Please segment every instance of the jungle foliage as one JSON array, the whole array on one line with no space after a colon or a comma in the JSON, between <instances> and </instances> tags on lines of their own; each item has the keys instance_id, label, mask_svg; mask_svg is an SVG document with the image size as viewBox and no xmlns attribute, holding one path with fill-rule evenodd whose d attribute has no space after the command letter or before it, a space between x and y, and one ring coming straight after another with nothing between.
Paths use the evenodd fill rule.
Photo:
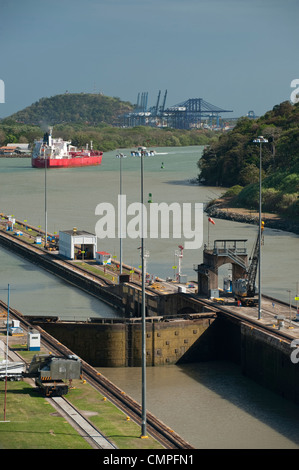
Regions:
<instances>
[{"instance_id":1,"label":"jungle foliage","mask_svg":"<svg viewBox=\"0 0 299 470\"><path fill-rule=\"evenodd\" d=\"M262 144L262 196L263 210L290 216L299 216L299 104L292 104L286 101L276 106L258 119L243 118L238 121L234 129L226 134L222 134L219 139L206 148L198 164L200 171L199 179L203 184L238 188L234 193L233 204L237 207L243 207L254 209L258 208L260 145L252 141L262 134L269 142Z\"/></svg>"},{"instance_id":2,"label":"jungle foliage","mask_svg":"<svg viewBox=\"0 0 299 470\"><path fill-rule=\"evenodd\" d=\"M52 125L70 123L81 123L93 125L102 123L113 124L118 121L118 116L124 113L132 111L133 107L131 103L122 101L116 97L110 97L100 94L94 94L82 93L72 94L66 92L65 94L57 95L47 98L42 98L36 102L22 110L10 116L13 121L21 122L25 124L46 125Z\"/></svg>"}]
</instances>

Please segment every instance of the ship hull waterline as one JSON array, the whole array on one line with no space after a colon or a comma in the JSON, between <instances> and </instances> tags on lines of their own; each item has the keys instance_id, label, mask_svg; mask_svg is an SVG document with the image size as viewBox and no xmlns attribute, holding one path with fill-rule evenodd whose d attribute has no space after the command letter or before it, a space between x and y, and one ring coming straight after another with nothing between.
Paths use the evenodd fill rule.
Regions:
<instances>
[{"instance_id":1,"label":"ship hull waterline","mask_svg":"<svg viewBox=\"0 0 299 470\"><path fill-rule=\"evenodd\" d=\"M78 157L69 158L53 159L47 159L47 168L63 168L76 167L93 166L100 165L102 161L102 155L96 155L98 156ZM34 158L32 161L32 167L37 168L45 168L45 159Z\"/></svg>"}]
</instances>

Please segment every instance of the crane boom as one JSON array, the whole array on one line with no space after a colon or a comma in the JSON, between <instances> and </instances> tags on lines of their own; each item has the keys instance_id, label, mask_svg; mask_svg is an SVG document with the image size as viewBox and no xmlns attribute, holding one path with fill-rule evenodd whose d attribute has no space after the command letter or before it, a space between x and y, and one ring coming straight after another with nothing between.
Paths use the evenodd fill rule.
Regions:
<instances>
[{"instance_id":1,"label":"crane boom","mask_svg":"<svg viewBox=\"0 0 299 470\"><path fill-rule=\"evenodd\" d=\"M160 112L163 113L165 108L166 98L167 94L167 90L166 89L164 96L163 102L161 106L160 107Z\"/></svg>"},{"instance_id":2,"label":"crane boom","mask_svg":"<svg viewBox=\"0 0 299 470\"><path fill-rule=\"evenodd\" d=\"M247 295L251 297L255 295L255 284L260 253L259 252L259 245L260 247L259 241L260 233L258 233L258 234L253 254L252 259L248 272L248 280ZM261 235L263 232L264 226L264 222L262 222L261 231Z\"/></svg>"},{"instance_id":3,"label":"crane boom","mask_svg":"<svg viewBox=\"0 0 299 470\"><path fill-rule=\"evenodd\" d=\"M254 249L251 263L247 272L247 277L244 279L237 279L234 284L234 295L236 300L240 300L244 305L254 305L256 300L252 299L256 296L256 289L255 284L257 273L258 265L260 257L260 242L260 232L259 230ZM264 222L262 222L261 229L261 236L264 229Z\"/></svg>"},{"instance_id":4,"label":"crane boom","mask_svg":"<svg viewBox=\"0 0 299 470\"><path fill-rule=\"evenodd\" d=\"M157 101L156 105L154 109L154 115L157 116L159 107L160 96L161 94L161 90L159 90L158 97L157 96Z\"/></svg>"}]
</instances>

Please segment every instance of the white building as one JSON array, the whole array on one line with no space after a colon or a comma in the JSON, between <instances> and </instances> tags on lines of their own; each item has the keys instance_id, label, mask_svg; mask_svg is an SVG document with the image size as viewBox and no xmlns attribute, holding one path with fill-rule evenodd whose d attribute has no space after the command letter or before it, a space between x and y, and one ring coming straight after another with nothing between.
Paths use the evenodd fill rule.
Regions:
<instances>
[{"instance_id":1,"label":"white building","mask_svg":"<svg viewBox=\"0 0 299 470\"><path fill-rule=\"evenodd\" d=\"M38 351L40 350L40 333L36 330L34 330L30 329L27 336L27 349L31 351L33 350Z\"/></svg>"},{"instance_id":2,"label":"white building","mask_svg":"<svg viewBox=\"0 0 299 470\"><path fill-rule=\"evenodd\" d=\"M96 248L97 240L96 235L84 231L80 231L75 228L73 230L61 231L59 233L59 254L64 257L68 259L96 259Z\"/></svg>"},{"instance_id":3,"label":"white building","mask_svg":"<svg viewBox=\"0 0 299 470\"><path fill-rule=\"evenodd\" d=\"M12 148L14 153L24 154L28 154L31 152L30 148L30 144L26 143L8 143L7 146L8 148Z\"/></svg>"},{"instance_id":4,"label":"white building","mask_svg":"<svg viewBox=\"0 0 299 470\"><path fill-rule=\"evenodd\" d=\"M101 265L105 265L109 264L110 266L111 262L111 254L104 251L100 251L102 252L96 252L96 263Z\"/></svg>"}]
</instances>

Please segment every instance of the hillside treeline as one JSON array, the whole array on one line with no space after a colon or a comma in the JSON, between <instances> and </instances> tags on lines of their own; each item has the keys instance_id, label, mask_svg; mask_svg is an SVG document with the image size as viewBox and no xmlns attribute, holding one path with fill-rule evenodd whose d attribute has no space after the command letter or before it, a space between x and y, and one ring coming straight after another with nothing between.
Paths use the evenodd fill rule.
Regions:
<instances>
[{"instance_id":1,"label":"hillside treeline","mask_svg":"<svg viewBox=\"0 0 299 470\"><path fill-rule=\"evenodd\" d=\"M121 115L132 111L133 107L131 103L122 101L116 97L110 97L100 94L92 94L80 93L76 94L64 93L66 94L56 95L52 97L42 98L35 103L10 116L10 119L25 124L46 125L50 125L70 123L80 123L94 125L103 123L110 124L114 124L118 122Z\"/></svg>"},{"instance_id":2,"label":"hillside treeline","mask_svg":"<svg viewBox=\"0 0 299 470\"><path fill-rule=\"evenodd\" d=\"M132 128L122 128L123 114L133 111L133 104L122 101L118 98L107 97L101 94L88 94L84 93L74 94L67 93L48 98L43 98L22 110L0 121L0 145L17 142L33 144L34 140L41 138L50 125L53 129L53 136L69 140L77 147L85 147L91 140L95 149L105 151L142 146L151 147L206 145L217 138L216 134L208 130L181 130L165 128L157 128L146 126L139 126Z\"/></svg>"},{"instance_id":3,"label":"hillside treeline","mask_svg":"<svg viewBox=\"0 0 299 470\"><path fill-rule=\"evenodd\" d=\"M226 194L233 196L232 203L235 207L244 207L257 210L259 202L259 168L260 146L252 141L262 134L270 142L262 144L262 176L263 182L262 196L263 210L299 218L299 104L292 105L288 102L283 102L258 119L254 120L247 118L240 119L234 129L226 134L222 134L219 139L211 144L204 152L198 164L200 170L199 179L203 184L228 187L232 189Z\"/></svg>"},{"instance_id":4,"label":"hillside treeline","mask_svg":"<svg viewBox=\"0 0 299 470\"><path fill-rule=\"evenodd\" d=\"M115 127L107 125L92 126L88 125L73 123L75 124L60 124L53 126L53 137L61 137L65 140L70 140L72 144L79 147L83 147L92 140L94 149L105 151L115 150L125 148L134 148L139 146L154 147L182 146L199 145L206 145L217 138L214 132L203 130L180 130L167 128L163 129L141 126L130 128ZM41 126L28 125L16 122L11 119L0 122L0 145L2 146L8 143L26 143L33 144L34 140L42 137L47 127Z\"/></svg>"}]
</instances>

